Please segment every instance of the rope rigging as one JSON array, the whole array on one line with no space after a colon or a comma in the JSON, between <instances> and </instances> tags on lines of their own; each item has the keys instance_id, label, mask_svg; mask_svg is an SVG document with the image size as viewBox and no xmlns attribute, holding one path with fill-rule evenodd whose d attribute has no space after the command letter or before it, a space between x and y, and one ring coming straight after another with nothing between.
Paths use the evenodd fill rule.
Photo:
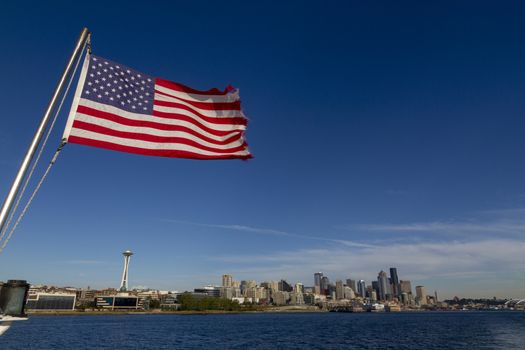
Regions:
<instances>
[{"instance_id":1,"label":"rope rigging","mask_svg":"<svg viewBox=\"0 0 525 350\"><path fill-rule=\"evenodd\" d=\"M6 233L7 233L23 196L36 168L50 136L61 110L77 71L82 56L81 54L75 65L73 72L70 77L68 84L63 94L59 105L56 111L37 155L20 191L15 204L11 212L7 222L0 235L0 254L2 253L29 207L33 200L57 159L66 142L62 140L51 160L48 165L48 166L18 217L6 237ZM88 40L82 49L83 53L87 45L89 52L90 50L90 45Z\"/></svg>"}]
</instances>

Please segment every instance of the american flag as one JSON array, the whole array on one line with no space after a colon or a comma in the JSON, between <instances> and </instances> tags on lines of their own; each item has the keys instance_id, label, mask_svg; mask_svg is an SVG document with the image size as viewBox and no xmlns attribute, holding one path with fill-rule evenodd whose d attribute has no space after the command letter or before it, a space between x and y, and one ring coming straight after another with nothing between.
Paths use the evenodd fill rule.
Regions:
<instances>
[{"instance_id":1,"label":"american flag","mask_svg":"<svg viewBox=\"0 0 525 350\"><path fill-rule=\"evenodd\" d=\"M241 110L239 95L237 90L230 86L223 91L216 89L199 91L177 83L150 76L109 60L89 54L85 60L64 134L64 138L67 142L126 152L155 156L201 159L247 159L252 157L243 136L248 122Z\"/></svg>"}]
</instances>

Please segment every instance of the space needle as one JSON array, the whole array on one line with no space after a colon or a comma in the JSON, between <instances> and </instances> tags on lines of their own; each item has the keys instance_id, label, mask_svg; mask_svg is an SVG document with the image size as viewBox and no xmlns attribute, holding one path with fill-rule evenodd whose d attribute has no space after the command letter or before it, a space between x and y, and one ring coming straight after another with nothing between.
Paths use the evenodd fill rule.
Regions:
<instances>
[{"instance_id":1,"label":"space needle","mask_svg":"<svg viewBox=\"0 0 525 350\"><path fill-rule=\"evenodd\" d=\"M124 269L123 271L121 283L119 291L122 292L126 292L128 289L128 272L130 257L134 254L129 250L127 250L122 253L124 257Z\"/></svg>"}]
</instances>

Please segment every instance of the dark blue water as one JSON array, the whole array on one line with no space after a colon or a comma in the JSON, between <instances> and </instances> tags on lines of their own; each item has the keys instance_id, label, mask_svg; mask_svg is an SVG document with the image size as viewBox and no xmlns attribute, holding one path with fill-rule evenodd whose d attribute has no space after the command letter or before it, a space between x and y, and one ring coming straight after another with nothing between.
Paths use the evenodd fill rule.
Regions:
<instances>
[{"instance_id":1,"label":"dark blue water","mask_svg":"<svg viewBox=\"0 0 525 350\"><path fill-rule=\"evenodd\" d=\"M140 315L118 316L44 316L32 317L27 321L15 323L11 329L0 338L0 349L136 349L306 349L310 348L325 349L525 349L525 312L453 312L447 313L432 312L428 313L411 313L353 314L331 313L197 315Z\"/></svg>"}]
</instances>

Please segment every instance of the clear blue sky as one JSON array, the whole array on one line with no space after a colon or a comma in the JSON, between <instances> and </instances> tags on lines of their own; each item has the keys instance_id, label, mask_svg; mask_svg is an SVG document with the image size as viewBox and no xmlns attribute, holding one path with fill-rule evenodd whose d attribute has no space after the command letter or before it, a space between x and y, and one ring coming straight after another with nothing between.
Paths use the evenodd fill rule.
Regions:
<instances>
[{"instance_id":1,"label":"clear blue sky","mask_svg":"<svg viewBox=\"0 0 525 350\"><path fill-rule=\"evenodd\" d=\"M87 25L92 32L93 52L147 73L202 89L232 85L240 88L245 113L250 119L247 139L256 158L250 161L197 161L139 156L69 144L5 252L0 257L0 279L23 278L33 283L99 287L118 287L122 263L121 250L131 249L130 285L182 290L220 281L222 273L232 273L235 279L277 280L281 278L312 285L314 272L323 271L332 279L375 279L379 271L397 265L400 277L444 296L525 296L525 136L525 27L523 2L443 1L438 3L377 1L275 2L63 2L52 5L5 3L0 14L0 102L2 106L0 136L0 195L5 195L81 28ZM58 144L67 115L61 114L49 151Z\"/></svg>"}]
</instances>

